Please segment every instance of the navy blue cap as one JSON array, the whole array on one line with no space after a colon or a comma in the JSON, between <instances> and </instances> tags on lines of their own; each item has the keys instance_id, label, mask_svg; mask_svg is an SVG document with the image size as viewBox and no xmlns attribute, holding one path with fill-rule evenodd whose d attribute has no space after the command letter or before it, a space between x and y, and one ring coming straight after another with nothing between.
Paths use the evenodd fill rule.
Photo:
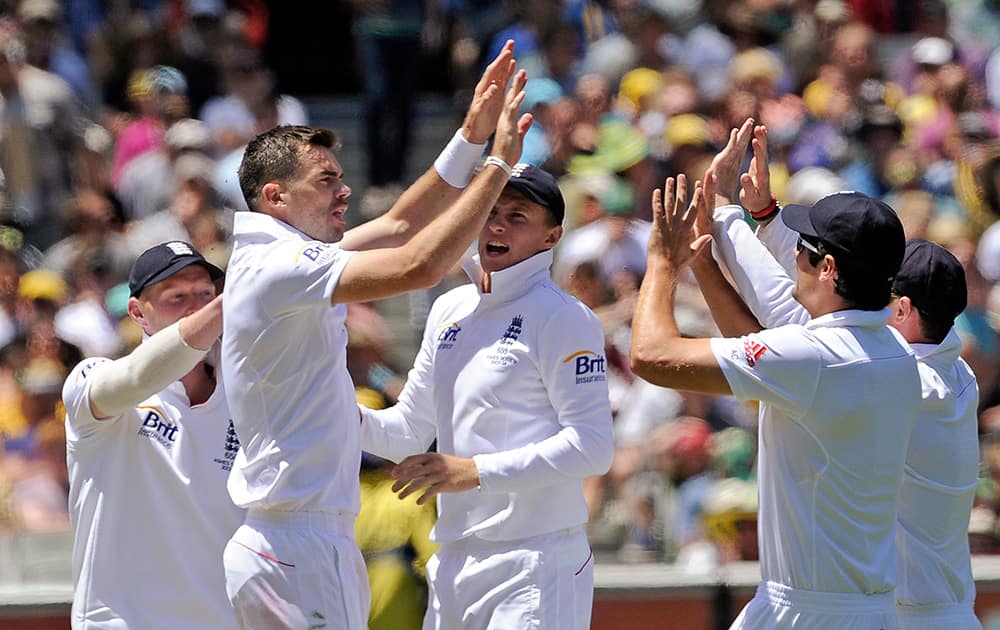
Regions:
<instances>
[{"instance_id":1,"label":"navy blue cap","mask_svg":"<svg viewBox=\"0 0 1000 630\"><path fill-rule=\"evenodd\" d=\"M906 295L923 316L938 322L951 322L966 309L968 293L965 272L960 262L949 250L935 243L921 239L912 239L907 242L902 264L893 284L893 293L901 297Z\"/></svg>"},{"instance_id":2,"label":"navy blue cap","mask_svg":"<svg viewBox=\"0 0 1000 630\"><path fill-rule=\"evenodd\" d=\"M783 206L780 215L785 224L791 229L820 241L828 252L835 257L838 265L855 268L861 268L889 279L895 276L902 262L905 245L905 235L903 227L895 211L883 202L858 192L844 191L825 196L811 206L791 205Z\"/></svg>"},{"instance_id":3,"label":"navy blue cap","mask_svg":"<svg viewBox=\"0 0 1000 630\"><path fill-rule=\"evenodd\" d=\"M132 266L128 283L131 297L136 297L148 286L164 280L192 264L198 264L205 267L213 281L220 279L224 276L224 272L210 263L191 245L182 241L172 241L151 247L143 252Z\"/></svg>"},{"instance_id":4,"label":"navy blue cap","mask_svg":"<svg viewBox=\"0 0 1000 630\"><path fill-rule=\"evenodd\" d=\"M513 166L512 173L507 185L516 190L529 200L548 209L558 224L562 223L565 212L565 205L563 197L554 176L539 167L525 163L519 163Z\"/></svg>"}]
</instances>

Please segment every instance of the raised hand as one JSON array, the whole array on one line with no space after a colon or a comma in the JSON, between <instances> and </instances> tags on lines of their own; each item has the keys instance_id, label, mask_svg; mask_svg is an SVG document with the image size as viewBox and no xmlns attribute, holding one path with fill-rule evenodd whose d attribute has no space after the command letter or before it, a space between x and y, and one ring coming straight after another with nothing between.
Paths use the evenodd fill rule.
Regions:
<instances>
[{"instance_id":1,"label":"raised hand","mask_svg":"<svg viewBox=\"0 0 1000 630\"><path fill-rule=\"evenodd\" d=\"M687 206L687 178L682 174L675 179L668 177L663 188L654 190L652 197L653 226L650 237L648 251L649 259L657 259L675 270L679 270L691 262L711 240L711 234L695 235L694 224L697 218L699 206L704 204L704 186L700 181L695 183L691 203Z\"/></svg>"},{"instance_id":2,"label":"raised hand","mask_svg":"<svg viewBox=\"0 0 1000 630\"><path fill-rule=\"evenodd\" d=\"M714 219L714 197L717 181L717 177L714 171L710 167L706 172L703 180L701 184L703 191L696 208L696 215L694 225L694 236L696 241L702 236L707 235L711 238ZM704 245L700 251L705 251ZM692 201L694 205L694 198Z\"/></svg>"},{"instance_id":3,"label":"raised hand","mask_svg":"<svg viewBox=\"0 0 1000 630\"><path fill-rule=\"evenodd\" d=\"M531 113L526 113L518 117L518 110L525 97L525 87L527 79L525 70L519 70L514 76L512 83L505 96L502 110L496 125L496 132L491 154L504 160L507 164L512 165L518 161L521 155L524 137L531 125L533 119Z\"/></svg>"},{"instance_id":4,"label":"raised hand","mask_svg":"<svg viewBox=\"0 0 1000 630\"><path fill-rule=\"evenodd\" d=\"M751 139L754 121L752 118L748 118L740 127L732 129L727 144L713 159L710 168L717 175L716 193L729 201L735 200L740 179L740 173L744 156Z\"/></svg>"},{"instance_id":5,"label":"raised hand","mask_svg":"<svg viewBox=\"0 0 1000 630\"><path fill-rule=\"evenodd\" d=\"M416 500L421 506L440 492L458 492L476 488L479 484L478 470L473 459L437 453L425 453L407 457L391 470L391 476L396 480L391 488L402 499L423 489L424 493Z\"/></svg>"},{"instance_id":6,"label":"raised hand","mask_svg":"<svg viewBox=\"0 0 1000 630\"><path fill-rule=\"evenodd\" d=\"M741 205L752 213L762 211L772 203L772 196L769 179L767 137L767 130L765 125L757 125L753 131L753 139L751 145L753 149L753 157L748 167L748 171L740 176L741 189L740 198Z\"/></svg>"},{"instance_id":7,"label":"raised hand","mask_svg":"<svg viewBox=\"0 0 1000 630\"><path fill-rule=\"evenodd\" d=\"M463 123L462 130L466 140L475 144L485 143L494 132L505 102L505 88L514 71L516 64L513 58L514 40L508 40L498 55L487 67L475 88L472 102Z\"/></svg>"}]
</instances>

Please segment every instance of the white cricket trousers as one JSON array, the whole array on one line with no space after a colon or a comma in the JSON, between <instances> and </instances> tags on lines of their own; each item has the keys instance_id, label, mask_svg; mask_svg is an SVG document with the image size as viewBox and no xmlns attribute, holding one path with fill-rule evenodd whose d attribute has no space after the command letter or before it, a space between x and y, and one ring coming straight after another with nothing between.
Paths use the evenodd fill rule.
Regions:
<instances>
[{"instance_id":1,"label":"white cricket trousers","mask_svg":"<svg viewBox=\"0 0 1000 630\"><path fill-rule=\"evenodd\" d=\"M531 538L514 541L489 541L473 538L443 544L427 564L429 599L423 630L579 630L589 628L593 601L593 556L583 527L575 527Z\"/></svg>"},{"instance_id":2,"label":"white cricket trousers","mask_svg":"<svg viewBox=\"0 0 1000 630\"><path fill-rule=\"evenodd\" d=\"M250 510L243 525L233 534L224 552L227 594L245 630L305 630L309 628L322 628L326 630L364 630L367 626L370 602L370 589L364 562L354 537L355 515L346 513L257 511Z\"/></svg>"},{"instance_id":3,"label":"white cricket trousers","mask_svg":"<svg viewBox=\"0 0 1000 630\"><path fill-rule=\"evenodd\" d=\"M982 630L982 624L975 615L973 607L970 603L961 604L960 603L947 604L920 606L901 605L897 604L897 614L899 621L900 630L933 630L941 628L949 630Z\"/></svg>"},{"instance_id":4,"label":"white cricket trousers","mask_svg":"<svg viewBox=\"0 0 1000 630\"><path fill-rule=\"evenodd\" d=\"M729 630L898 630L893 592L873 595L822 592L797 589L766 581L759 584L753 599L746 605Z\"/></svg>"}]
</instances>

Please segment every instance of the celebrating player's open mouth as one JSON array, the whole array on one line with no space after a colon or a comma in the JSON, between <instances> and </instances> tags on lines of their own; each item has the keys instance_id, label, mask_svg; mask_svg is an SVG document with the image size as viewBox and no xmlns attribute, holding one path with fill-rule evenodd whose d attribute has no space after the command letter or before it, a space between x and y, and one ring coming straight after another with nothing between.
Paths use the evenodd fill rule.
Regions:
<instances>
[{"instance_id":1,"label":"celebrating player's open mouth","mask_svg":"<svg viewBox=\"0 0 1000 630\"><path fill-rule=\"evenodd\" d=\"M486 255L492 257L501 256L509 252L510 248L507 244L494 240L486 242L485 249Z\"/></svg>"}]
</instances>

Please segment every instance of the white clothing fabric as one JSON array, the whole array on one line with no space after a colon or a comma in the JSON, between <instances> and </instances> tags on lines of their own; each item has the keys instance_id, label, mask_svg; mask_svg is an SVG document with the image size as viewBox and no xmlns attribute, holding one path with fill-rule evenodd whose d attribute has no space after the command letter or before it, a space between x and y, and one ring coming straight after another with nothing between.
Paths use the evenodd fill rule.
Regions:
<instances>
[{"instance_id":1,"label":"white clothing fabric","mask_svg":"<svg viewBox=\"0 0 1000 630\"><path fill-rule=\"evenodd\" d=\"M273 512L250 510L245 521L225 548L226 589L243 628L294 629L316 628L345 629L363 628L367 626L370 595L368 579L363 558L354 539L354 514L327 512Z\"/></svg>"},{"instance_id":2,"label":"white clothing fabric","mask_svg":"<svg viewBox=\"0 0 1000 630\"><path fill-rule=\"evenodd\" d=\"M950 630L982 630L982 625L976 615L971 602L962 604L946 604L923 606L905 606L897 604L896 610L900 630L932 630L942 628Z\"/></svg>"},{"instance_id":3,"label":"white clothing fabric","mask_svg":"<svg viewBox=\"0 0 1000 630\"><path fill-rule=\"evenodd\" d=\"M436 299L428 318L421 346L398 403L387 410L364 411L363 444L365 450L394 461L426 450L437 436L439 452L473 458L479 470L480 489L437 495L439 517L431 538L444 544L473 536L481 540L510 541L532 537L586 523L588 513L582 490L582 478L607 472L614 452L602 327L591 311L556 285L548 274L553 255L547 250L509 268L491 274L492 292L484 294L476 283L459 287Z\"/></svg>"},{"instance_id":4,"label":"white clothing fabric","mask_svg":"<svg viewBox=\"0 0 1000 630\"><path fill-rule=\"evenodd\" d=\"M97 421L90 411L89 393L110 359L92 358L78 364L64 383L63 398L67 411L66 424L71 519L74 529L72 627L79 630L123 630L129 628L177 628L213 630L239 627L227 598L221 558L227 540L243 520L243 512L231 503L226 491L226 479L239 443L232 425L221 380L206 403L191 406L179 380L115 417Z\"/></svg>"},{"instance_id":5,"label":"white clothing fabric","mask_svg":"<svg viewBox=\"0 0 1000 630\"><path fill-rule=\"evenodd\" d=\"M233 501L241 507L284 511L301 510L358 513L359 506L360 427L354 389L346 364L345 305L331 306L331 296L351 254L338 246L313 240L287 224L265 214L243 211L235 215L233 252L228 267L222 343L222 368L235 424L243 442L228 484Z\"/></svg>"},{"instance_id":6,"label":"white clothing fabric","mask_svg":"<svg viewBox=\"0 0 1000 630\"><path fill-rule=\"evenodd\" d=\"M730 627L730 630L856 630L861 629L896 630L897 622L891 594L887 593L874 595L835 593L824 593L791 588L784 585L766 581L759 584L755 595Z\"/></svg>"},{"instance_id":7,"label":"white clothing fabric","mask_svg":"<svg viewBox=\"0 0 1000 630\"><path fill-rule=\"evenodd\" d=\"M957 606L961 610L971 610L975 595L967 530L978 477L979 450L977 410L979 397L975 374L961 357L962 342L953 329L940 344L911 344L918 362L922 388L920 414L909 441L898 509L898 525L895 536L897 555L897 573L896 600L906 612L911 628L924 615L929 616L923 627L932 627L941 607ZM797 234L778 219L758 230L759 241L746 229L733 225L721 245L730 252L726 257L738 257L748 268L744 277L750 281L737 285L743 295L775 296L774 285L786 285L792 279L769 277L757 265L759 258L771 254L794 272L794 264L786 262ZM966 622L953 625L955 629L980 627L974 616L965 615ZM792 299L774 310L790 313L795 303Z\"/></svg>"},{"instance_id":8,"label":"white clothing fabric","mask_svg":"<svg viewBox=\"0 0 1000 630\"><path fill-rule=\"evenodd\" d=\"M758 477L760 566L763 579L798 589L836 593L888 594L895 586L895 552L893 542L896 510L908 439L919 409L920 380L912 350L886 323L888 309L877 311L844 310L823 315L801 325L788 325L737 338L711 340L712 349L737 400L760 400Z\"/></svg>"},{"instance_id":9,"label":"white clothing fabric","mask_svg":"<svg viewBox=\"0 0 1000 630\"><path fill-rule=\"evenodd\" d=\"M593 556L584 528L578 527L523 540L490 542L468 539L444 544L427 563L429 588L428 607L422 630L464 630L515 629L576 630L589 628L593 601Z\"/></svg>"}]
</instances>

